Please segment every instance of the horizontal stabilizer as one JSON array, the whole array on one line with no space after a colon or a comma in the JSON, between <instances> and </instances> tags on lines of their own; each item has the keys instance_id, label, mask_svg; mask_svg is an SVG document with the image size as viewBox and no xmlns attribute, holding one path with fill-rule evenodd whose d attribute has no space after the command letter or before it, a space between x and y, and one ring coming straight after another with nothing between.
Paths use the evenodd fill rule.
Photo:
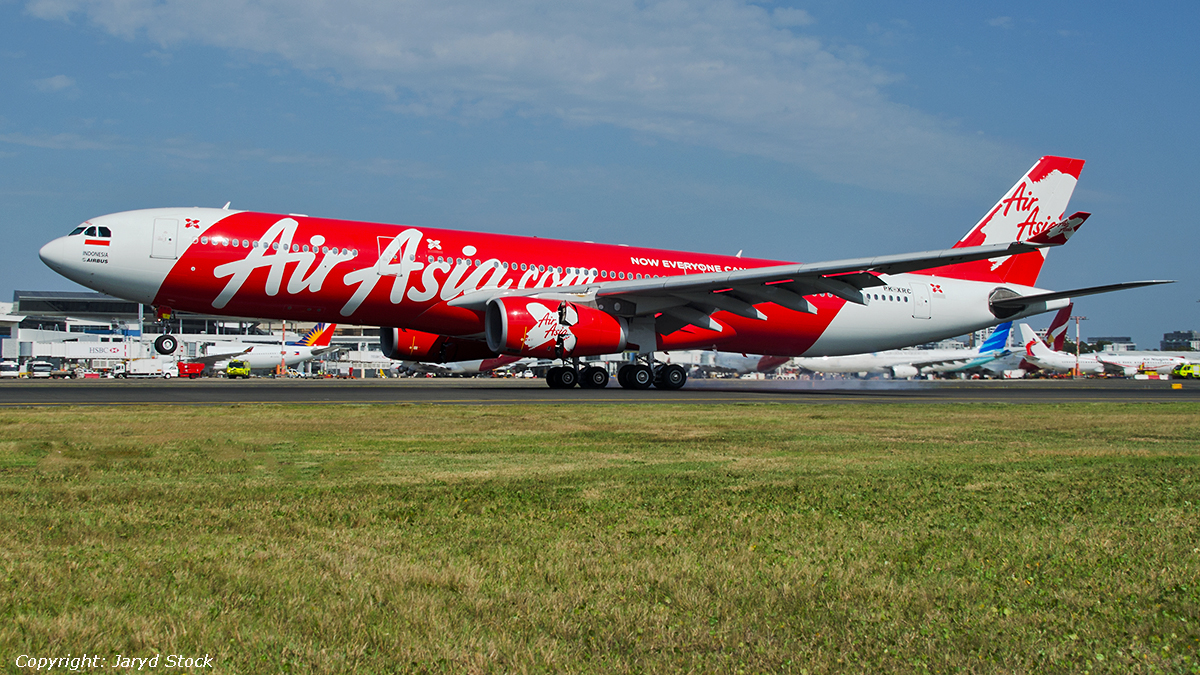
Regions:
<instances>
[{"instance_id":1,"label":"horizontal stabilizer","mask_svg":"<svg viewBox=\"0 0 1200 675\"><path fill-rule=\"evenodd\" d=\"M998 309L1017 310L1035 303L1098 294L1159 284L1174 283L1174 280L1148 280L1144 281L1126 282L1071 290L1023 296L1014 296L990 300L992 307Z\"/></svg>"}]
</instances>

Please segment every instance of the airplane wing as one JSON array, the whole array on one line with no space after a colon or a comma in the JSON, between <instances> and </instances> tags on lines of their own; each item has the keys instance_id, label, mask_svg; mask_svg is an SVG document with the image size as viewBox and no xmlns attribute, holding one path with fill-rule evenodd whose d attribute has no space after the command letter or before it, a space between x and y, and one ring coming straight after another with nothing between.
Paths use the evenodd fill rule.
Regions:
<instances>
[{"instance_id":1,"label":"airplane wing","mask_svg":"<svg viewBox=\"0 0 1200 675\"><path fill-rule=\"evenodd\" d=\"M202 363L207 367L211 367L219 362L229 360L248 353L252 351L253 347L249 347L239 352L232 352L221 354L201 356L185 359L189 362L196 363Z\"/></svg>"},{"instance_id":2,"label":"airplane wing","mask_svg":"<svg viewBox=\"0 0 1200 675\"><path fill-rule=\"evenodd\" d=\"M1115 361L1104 358L1101 354L1096 354L1096 360L1101 365L1105 372L1117 375L1127 375L1136 374L1138 367L1130 367Z\"/></svg>"},{"instance_id":3,"label":"airplane wing","mask_svg":"<svg viewBox=\"0 0 1200 675\"><path fill-rule=\"evenodd\" d=\"M348 348L344 346L328 346L326 347L316 347L312 349L312 356L315 357L332 352L337 353Z\"/></svg>"},{"instance_id":4,"label":"airplane wing","mask_svg":"<svg viewBox=\"0 0 1200 675\"><path fill-rule=\"evenodd\" d=\"M400 361L401 366L408 371L420 373L445 374L450 374L452 370L439 364L429 362L411 361Z\"/></svg>"},{"instance_id":5,"label":"airplane wing","mask_svg":"<svg viewBox=\"0 0 1200 675\"><path fill-rule=\"evenodd\" d=\"M1078 212L1044 233L1025 241L895 255L803 264L791 264L740 270L597 282L561 288L485 289L465 294L449 301L448 305L482 311L492 299L511 296L574 297L595 298L600 309L626 316L653 316L661 313L669 317L666 333L690 324L720 332L721 327L710 315L722 310L752 319L765 320L767 316L753 305L770 302L798 312L812 313L816 311L804 296L827 293L857 304L865 304L863 289L885 285L876 275L902 273L979 260L1015 255L1062 244L1088 216Z\"/></svg>"},{"instance_id":6,"label":"airplane wing","mask_svg":"<svg viewBox=\"0 0 1200 675\"><path fill-rule=\"evenodd\" d=\"M932 360L921 362L915 362L911 364L919 370L930 369L939 372L956 372L968 370L980 367L998 359L1009 355L1013 351L1006 349L1002 349L972 357L966 358Z\"/></svg>"}]
</instances>

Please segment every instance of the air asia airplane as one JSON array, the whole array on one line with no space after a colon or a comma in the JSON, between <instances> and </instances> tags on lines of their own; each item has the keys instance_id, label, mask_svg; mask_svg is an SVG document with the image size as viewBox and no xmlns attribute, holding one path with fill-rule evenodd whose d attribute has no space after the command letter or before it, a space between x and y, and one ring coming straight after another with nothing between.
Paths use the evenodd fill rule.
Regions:
<instances>
[{"instance_id":1,"label":"air asia airplane","mask_svg":"<svg viewBox=\"0 0 1200 675\"><path fill-rule=\"evenodd\" d=\"M1066 306L1071 297L1154 283L1134 282L1055 293L1034 287L1048 247L1064 244L1089 214L1062 217L1084 161L1045 156L951 249L808 264L536 238L207 208L167 208L118 213L93 219L41 248L40 258L59 274L93 289L167 310L382 326L381 344L390 358L439 362L489 358L499 355L563 359L547 378L552 387L607 385L608 371L594 367L578 372L578 357L637 351L641 360L621 368L617 379L625 388L682 387L688 375L680 364L655 365L653 352L697 348L785 356L854 354L934 341Z\"/></svg>"}]
</instances>

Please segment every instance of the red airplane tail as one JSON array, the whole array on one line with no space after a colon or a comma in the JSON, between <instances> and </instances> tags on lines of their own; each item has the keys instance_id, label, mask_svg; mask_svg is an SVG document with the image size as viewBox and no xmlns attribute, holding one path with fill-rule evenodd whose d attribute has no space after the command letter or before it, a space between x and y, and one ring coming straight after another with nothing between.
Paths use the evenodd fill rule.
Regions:
<instances>
[{"instance_id":1,"label":"red airplane tail","mask_svg":"<svg viewBox=\"0 0 1200 675\"><path fill-rule=\"evenodd\" d=\"M1084 160L1052 156L1045 156L1040 159L970 231L956 244L955 248L1029 240L1050 230L1062 220L1068 202L1077 182ZM955 264L928 271L931 276L1034 286L1046 257L1047 248L1035 251L996 259Z\"/></svg>"},{"instance_id":2,"label":"red airplane tail","mask_svg":"<svg viewBox=\"0 0 1200 675\"><path fill-rule=\"evenodd\" d=\"M1047 339L1050 343L1051 348L1055 351L1063 351L1067 332L1068 323L1073 307L1073 302L1066 307L1061 309L1055 316L1047 331Z\"/></svg>"}]
</instances>

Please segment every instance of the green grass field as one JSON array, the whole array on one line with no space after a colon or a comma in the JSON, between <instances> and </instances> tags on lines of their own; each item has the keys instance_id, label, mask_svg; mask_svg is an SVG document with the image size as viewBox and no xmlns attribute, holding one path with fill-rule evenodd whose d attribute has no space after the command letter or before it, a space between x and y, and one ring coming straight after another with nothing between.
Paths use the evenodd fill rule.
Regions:
<instances>
[{"instance_id":1,"label":"green grass field","mask_svg":"<svg viewBox=\"0 0 1200 675\"><path fill-rule=\"evenodd\" d=\"M110 407L0 410L0 655L11 672L18 656L215 654L216 672L1005 672L1200 673L1200 405L933 405L827 406L734 405Z\"/></svg>"}]
</instances>

